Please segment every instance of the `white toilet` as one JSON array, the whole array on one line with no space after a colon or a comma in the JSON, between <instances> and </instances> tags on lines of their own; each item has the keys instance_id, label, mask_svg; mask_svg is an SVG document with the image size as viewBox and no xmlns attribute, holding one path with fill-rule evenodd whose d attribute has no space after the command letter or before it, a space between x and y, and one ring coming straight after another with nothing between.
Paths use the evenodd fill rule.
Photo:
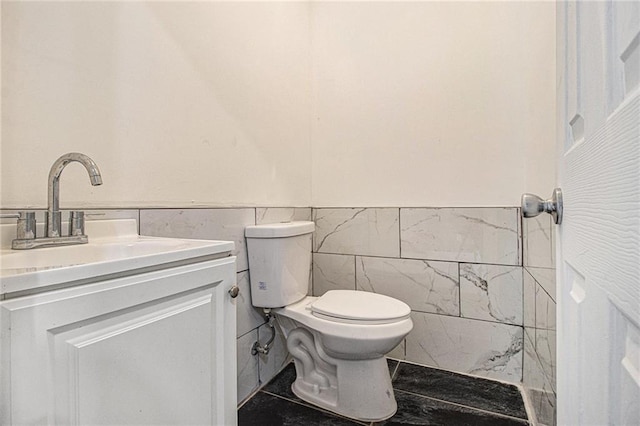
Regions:
<instances>
[{"instance_id":1,"label":"white toilet","mask_svg":"<svg viewBox=\"0 0 640 426\"><path fill-rule=\"evenodd\" d=\"M287 347L294 360L297 376L291 390L301 399L344 416L365 421L380 421L393 416L397 408L387 364L384 355L397 346L413 327L409 306L393 298L369 292L348 290L333 290L319 297L308 296L311 259L311 240L314 229L314 222L291 222L247 227L245 231L249 258L252 304L256 307L271 308L287 339Z\"/></svg>"}]
</instances>

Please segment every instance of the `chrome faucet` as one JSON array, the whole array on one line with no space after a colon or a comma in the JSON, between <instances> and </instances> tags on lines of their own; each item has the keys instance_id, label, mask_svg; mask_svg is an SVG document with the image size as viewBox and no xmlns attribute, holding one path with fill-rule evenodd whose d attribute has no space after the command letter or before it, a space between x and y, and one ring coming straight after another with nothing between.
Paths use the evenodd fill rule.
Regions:
<instances>
[{"instance_id":1,"label":"chrome faucet","mask_svg":"<svg viewBox=\"0 0 640 426\"><path fill-rule=\"evenodd\" d=\"M62 156L55 161L50 171L48 179L48 206L46 214L45 235L41 237L36 236L36 228L35 213L25 211L18 214L8 215L18 219L17 238L12 241L12 249L30 249L34 248L87 243L89 238L84 233L84 211L74 211L70 212L69 231L69 236L62 236L62 226L61 213L59 209L59 181L61 173L70 162L80 162L88 172L92 186L102 185L101 174L95 162L86 155L79 153L69 153Z\"/></svg>"},{"instance_id":2,"label":"chrome faucet","mask_svg":"<svg viewBox=\"0 0 640 426\"><path fill-rule=\"evenodd\" d=\"M102 185L102 180L101 175L97 165L92 159L85 155L80 153L69 153L62 156L55 161L50 171L48 179L48 204L46 228L47 237L52 238L61 236L61 213L59 210L59 182L60 176L65 167L71 162L78 162L82 164L88 172L92 186Z\"/></svg>"}]
</instances>

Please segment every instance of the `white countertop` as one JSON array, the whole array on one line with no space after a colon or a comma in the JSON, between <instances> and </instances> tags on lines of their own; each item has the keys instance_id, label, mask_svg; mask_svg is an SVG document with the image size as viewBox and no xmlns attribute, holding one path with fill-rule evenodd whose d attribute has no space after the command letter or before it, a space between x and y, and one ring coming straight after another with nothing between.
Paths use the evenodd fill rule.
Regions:
<instances>
[{"instance_id":1,"label":"white countertop","mask_svg":"<svg viewBox=\"0 0 640 426\"><path fill-rule=\"evenodd\" d=\"M89 238L89 244L22 250L10 250L10 244L15 235L16 224L0 224L0 294L19 292L75 282L81 283L88 282L97 277L124 275L131 271L143 268L161 267L166 263L185 262L195 258L222 256L229 255L234 246L232 241L199 240L138 236L137 231L137 222L131 218L121 220L86 221L85 232Z\"/></svg>"}]
</instances>

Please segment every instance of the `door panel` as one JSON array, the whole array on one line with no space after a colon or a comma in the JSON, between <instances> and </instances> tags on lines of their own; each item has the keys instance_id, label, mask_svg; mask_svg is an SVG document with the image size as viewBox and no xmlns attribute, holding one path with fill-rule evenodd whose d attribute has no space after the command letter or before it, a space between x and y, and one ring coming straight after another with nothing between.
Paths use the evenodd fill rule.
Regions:
<instances>
[{"instance_id":1,"label":"door panel","mask_svg":"<svg viewBox=\"0 0 640 426\"><path fill-rule=\"evenodd\" d=\"M637 84L640 62L637 51L640 31L640 8L636 2L558 2L558 128L559 178L564 196L564 220L558 231L558 393L558 423L570 425L639 424L638 402L640 398L640 352L638 342L640 318L640 89Z\"/></svg>"}]
</instances>

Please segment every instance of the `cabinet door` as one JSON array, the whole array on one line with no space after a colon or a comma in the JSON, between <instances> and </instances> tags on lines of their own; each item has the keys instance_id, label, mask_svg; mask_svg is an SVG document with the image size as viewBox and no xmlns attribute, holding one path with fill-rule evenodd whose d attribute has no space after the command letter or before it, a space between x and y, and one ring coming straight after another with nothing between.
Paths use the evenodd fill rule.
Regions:
<instances>
[{"instance_id":1,"label":"cabinet door","mask_svg":"<svg viewBox=\"0 0 640 426\"><path fill-rule=\"evenodd\" d=\"M58 424L85 425L90 424L219 425L236 423L236 405L235 302L227 293L235 281L235 258L225 258L6 301L0 304L2 387L2 424Z\"/></svg>"}]
</instances>

